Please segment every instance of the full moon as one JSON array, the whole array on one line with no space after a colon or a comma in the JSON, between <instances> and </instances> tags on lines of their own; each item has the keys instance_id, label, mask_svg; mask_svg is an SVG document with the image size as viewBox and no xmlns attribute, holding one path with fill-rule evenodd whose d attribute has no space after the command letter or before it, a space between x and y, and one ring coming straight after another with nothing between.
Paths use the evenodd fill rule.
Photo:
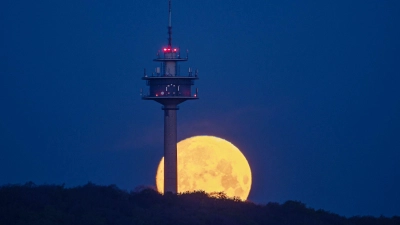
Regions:
<instances>
[{"instance_id":1,"label":"full moon","mask_svg":"<svg viewBox=\"0 0 400 225\"><path fill-rule=\"evenodd\" d=\"M220 192L224 192L229 197L238 197L242 200L246 200L250 191L252 182L251 169L245 157L238 148L231 143L221 138L210 136L195 136L181 141L177 144L178 170L178 193L197 191L201 190L207 193ZM164 158L162 158L157 169L156 180L157 190L162 194L164 189Z\"/></svg>"}]
</instances>

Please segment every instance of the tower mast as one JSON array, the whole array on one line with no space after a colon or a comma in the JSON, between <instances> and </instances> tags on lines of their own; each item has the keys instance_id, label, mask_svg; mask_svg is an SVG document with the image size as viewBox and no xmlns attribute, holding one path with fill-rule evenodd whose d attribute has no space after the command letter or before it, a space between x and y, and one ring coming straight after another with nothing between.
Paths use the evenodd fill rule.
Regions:
<instances>
[{"instance_id":1,"label":"tower mast","mask_svg":"<svg viewBox=\"0 0 400 225\"><path fill-rule=\"evenodd\" d=\"M169 0L169 16L168 31L168 47L172 47L172 29L171 16L172 18L171 11L171 0Z\"/></svg>"},{"instance_id":2,"label":"tower mast","mask_svg":"<svg viewBox=\"0 0 400 225\"><path fill-rule=\"evenodd\" d=\"M153 100L163 105L162 110L164 110L164 193L170 192L173 193L177 193L178 191L177 185L178 181L177 172L177 112L179 104L187 100L194 100L198 99L197 89L193 94L192 89L194 81L198 79L197 69L193 75L191 68L188 69L188 75L181 75L179 70L178 63L183 62L188 60L188 58L181 58L178 49L172 46L171 4L171 0L169 0L169 12L168 35L168 46L162 49L163 55L158 54L157 58L152 61L161 62L161 67L156 67L155 72L149 76L145 73L142 79L146 81L146 85L149 86L149 92L141 97L144 100Z\"/></svg>"}]
</instances>

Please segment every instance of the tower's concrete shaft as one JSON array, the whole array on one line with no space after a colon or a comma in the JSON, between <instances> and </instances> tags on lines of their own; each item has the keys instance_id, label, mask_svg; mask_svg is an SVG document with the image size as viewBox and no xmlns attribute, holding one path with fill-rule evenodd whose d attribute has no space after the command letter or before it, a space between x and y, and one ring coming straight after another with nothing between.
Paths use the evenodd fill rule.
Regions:
<instances>
[{"instance_id":1,"label":"tower's concrete shaft","mask_svg":"<svg viewBox=\"0 0 400 225\"><path fill-rule=\"evenodd\" d=\"M163 107L164 113L164 193L170 192L177 193L177 162L177 105L166 105Z\"/></svg>"}]
</instances>

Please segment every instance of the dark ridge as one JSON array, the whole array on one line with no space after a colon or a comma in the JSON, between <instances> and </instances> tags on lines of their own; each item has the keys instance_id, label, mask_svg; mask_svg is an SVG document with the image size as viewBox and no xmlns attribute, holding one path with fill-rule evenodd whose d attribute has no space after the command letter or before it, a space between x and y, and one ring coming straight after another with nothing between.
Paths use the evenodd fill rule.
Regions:
<instances>
[{"instance_id":1,"label":"dark ridge","mask_svg":"<svg viewBox=\"0 0 400 225\"><path fill-rule=\"evenodd\" d=\"M77 225L103 225L107 224L120 225L145 224L152 225L169 224L177 225L184 224L197 225L205 224L228 225L255 225L259 224L278 225L400 225L400 217L396 216L391 218L383 217L376 218L368 216L348 218L322 210L315 210L298 201L288 201L283 204L271 203L260 205L229 198L223 193L215 193L212 198L204 192L183 193L178 195L170 194L164 196L149 188L139 188L134 191L129 192L119 189L116 185L100 186L92 183L72 188L66 188L62 185L42 185L38 186L30 182L24 185L7 185L0 187L0 225L7 225L19 224L40 225L66 224Z\"/></svg>"}]
</instances>

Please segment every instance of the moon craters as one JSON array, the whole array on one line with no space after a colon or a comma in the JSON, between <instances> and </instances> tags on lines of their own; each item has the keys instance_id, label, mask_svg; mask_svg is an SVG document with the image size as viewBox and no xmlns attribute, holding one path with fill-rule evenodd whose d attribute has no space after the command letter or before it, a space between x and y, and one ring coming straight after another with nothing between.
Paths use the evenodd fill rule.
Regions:
<instances>
[{"instance_id":1,"label":"moon craters","mask_svg":"<svg viewBox=\"0 0 400 225\"><path fill-rule=\"evenodd\" d=\"M226 160L225 159L221 159L218 163L217 168L217 172L218 170L221 174L222 175L221 180L221 185L225 188L223 189L227 190L230 188L236 188L239 184L238 179L237 181L237 176L233 176L232 171L233 171L232 164Z\"/></svg>"}]
</instances>

